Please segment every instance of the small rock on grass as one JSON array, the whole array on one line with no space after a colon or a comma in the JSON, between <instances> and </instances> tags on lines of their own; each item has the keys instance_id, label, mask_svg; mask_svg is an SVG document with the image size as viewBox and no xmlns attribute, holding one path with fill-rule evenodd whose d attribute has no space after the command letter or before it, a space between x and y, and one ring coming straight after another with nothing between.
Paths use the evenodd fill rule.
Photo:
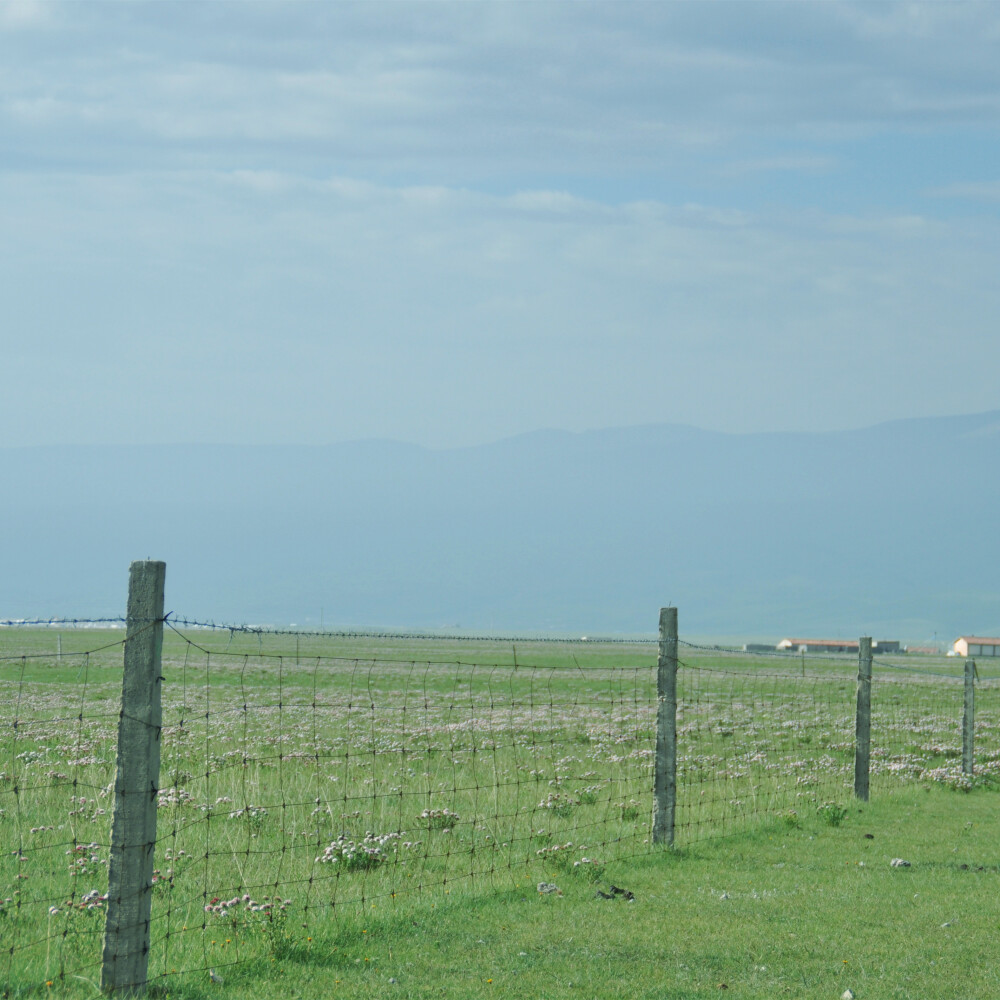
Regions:
<instances>
[{"instance_id":1,"label":"small rock on grass","mask_svg":"<svg viewBox=\"0 0 1000 1000\"><path fill-rule=\"evenodd\" d=\"M890 866L894 868L907 868L911 867L911 863L908 861L901 858L893 858L890 863Z\"/></svg>"},{"instance_id":2,"label":"small rock on grass","mask_svg":"<svg viewBox=\"0 0 1000 1000\"><path fill-rule=\"evenodd\" d=\"M855 1000L856 995L852 989L848 988L841 996L841 1000Z\"/></svg>"}]
</instances>

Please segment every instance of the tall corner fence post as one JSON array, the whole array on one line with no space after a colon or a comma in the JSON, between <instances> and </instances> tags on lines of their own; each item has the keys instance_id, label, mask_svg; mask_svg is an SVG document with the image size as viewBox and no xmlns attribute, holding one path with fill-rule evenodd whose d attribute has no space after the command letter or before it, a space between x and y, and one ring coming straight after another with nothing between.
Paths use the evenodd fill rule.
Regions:
<instances>
[{"instance_id":1,"label":"tall corner fence post","mask_svg":"<svg viewBox=\"0 0 1000 1000\"><path fill-rule=\"evenodd\" d=\"M975 685L976 667L975 660L966 659L964 674L964 699L962 729L963 746L962 753L962 764L963 774L971 777L974 772L974 743Z\"/></svg>"},{"instance_id":2,"label":"tall corner fence post","mask_svg":"<svg viewBox=\"0 0 1000 1000\"><path fill-rule=\"evenodd\" d=\"M669 607L660 609L657 675L657 723L654 780L654 797L652 823L652 839L654 844L663 843L671 847L674 843L676 798L677 737L676 725L678 653L678 613L676 608Z\"/></svg>"},{"instance_id":3,"label":"tall corner fence post","mask_svg":"<svg viewBox=\"0 0 1000 1000\"><path fill-rule=\"evenodd\" d=\"M145 994L148 971L153 868L160 763L162 655L165 562L137 561L130 565L122 691L117 747L107 906L101 977L102 992L134 996Z\"/></svg>"},{"instance_id":4,"label":"tall corner fence post","mask_svg":"<svg viewBox=\"0 0 1000 1000\"><path fill-rule=\"evenodd\" d=\"M871 718L872 650L872 637L861 637L859 641L859 668L857 686L854 792L855 797L863 801L868 801L869 797Z\"/></svg>"}]
</instances>

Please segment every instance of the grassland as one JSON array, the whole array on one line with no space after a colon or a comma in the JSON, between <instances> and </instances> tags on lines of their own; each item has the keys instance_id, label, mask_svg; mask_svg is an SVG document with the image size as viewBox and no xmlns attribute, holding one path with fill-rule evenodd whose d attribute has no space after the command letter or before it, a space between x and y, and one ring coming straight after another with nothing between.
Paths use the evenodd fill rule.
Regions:
<instances>
[{"instance_id":1,"label":"grassland","mask_svg":"<svg viewBox=\"0 0 1000 1000\"><path fill-rule=\"evenodd\" d=\"M156 993L174 996L488 996L702 996L839 996L848 985L888 996L991 996L997 985L978 958L996 929L987 900L996 889L994 780L1000 761L995 679L982 678L977 719L977 782L961 774L959 663L876 664L872 804L852 802L855 665L847 657L804 661L740 656L682 647L679 695L677 851L665 852L649 845L655 712L655 648L638 646L429 642L166 630L164 647L164 721L150 968ZM91 996L99 970L123 633L66 630L59 659L52 630L0 630L0 841L0 973L9 995ZM636 894L602 899L612 882ZM889 868L891 857L910 855L911 869ZM560 892L538 893L540 881L558 886Z\"/></svg>"}]
</instances>

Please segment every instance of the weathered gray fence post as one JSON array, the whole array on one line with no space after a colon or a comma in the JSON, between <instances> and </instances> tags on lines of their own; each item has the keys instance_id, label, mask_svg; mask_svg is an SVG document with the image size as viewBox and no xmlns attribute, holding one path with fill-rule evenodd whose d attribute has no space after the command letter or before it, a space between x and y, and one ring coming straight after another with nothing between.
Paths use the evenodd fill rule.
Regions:
<instances>
[{"instance_id":1,"label":"weathered gray fence post","mask_svg":"<svg viewBox=\"0 0 1000 1000\"><path fill-rule=\"evenodd\" d=\"M652 843L664 843L673 847L676 803L676 767L677 761L676 698L678 634L677 608L662 608L659 614L659 646L657 676L657 726L654 783L654 799L652 825Z\"/></svg>"},{"instance_id":2,"label":"weathered gray fence post","mask_svg":"<svg viewBox=\"0 0 1000 1000\"><path fill-rule=\"evenodd\" d=\"M101 978L101 990L135 995L145 993L148 967L153 863L160 761L161 709L161 664L165 563L156 561L136 561L130 567L122 693L114 787L115 793L109 869L109 885Z\"/></svg>"},{"instance_id":3,"label":"weathered gray fence post","mask_svg":"<svg viewBox=\"0 0 1000 1000\"><path fill-rule=\"evenodd\" d=\"M971 777L974 772L974 727L975 683L976 666L974 660L965 660L963 724L962 728L963 738L962 765L964 774Z\"/></svg>"},{"instance_id":4,"label":"weathered gray fence post","mask_svg":"<svg viewBox=\"0 0 1000 1000\"><path fill-rule=\"evenodd\" d=\"M857 693L855 761L854 791L857 798L863 801L869 801L871 710L872 651L872 641L870 637L862 637L859 641L859 667Z\"/></svg>"}]
</instances>

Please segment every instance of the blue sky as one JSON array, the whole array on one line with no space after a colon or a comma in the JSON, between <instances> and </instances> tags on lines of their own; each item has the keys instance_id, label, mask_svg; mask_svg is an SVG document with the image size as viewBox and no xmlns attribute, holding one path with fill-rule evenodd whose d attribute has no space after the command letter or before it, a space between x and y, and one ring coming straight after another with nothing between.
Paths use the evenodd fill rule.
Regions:
<instances>
[{"instance_id":1,"label":"blue sky","mask_svg":"<svg viewBox=\"0 0 1000 1000\"><path fill-rule=\"evenodd\" d=\"M4 306L0 438L5 444L182 442L319 443L377 437L455 448L544 427L573 429L675 421L728 431L843 429L895 418L1000 409L1000 6L994 4L712 3L44 3L6 0L0 11L0 285Z\"/></svg>"}]
</instances>

